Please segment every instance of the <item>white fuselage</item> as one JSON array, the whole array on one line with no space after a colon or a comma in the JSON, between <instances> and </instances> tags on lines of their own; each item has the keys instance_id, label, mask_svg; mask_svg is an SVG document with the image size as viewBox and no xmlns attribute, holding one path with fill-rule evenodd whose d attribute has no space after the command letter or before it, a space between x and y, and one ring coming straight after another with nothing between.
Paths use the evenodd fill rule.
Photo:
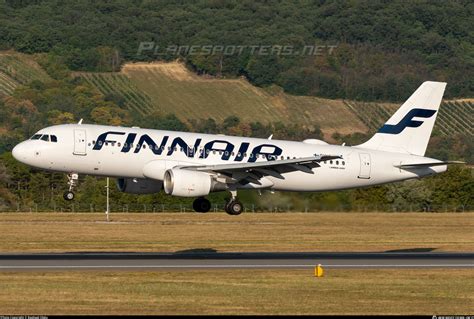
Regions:
<instances>
[{"instance_id":1,"label":"white fuselage","mask_svg":"<svg viewBox=\"0 0 474 319\"><path fill-rule=\"evenodd\" d=\"M311 140L300 142L205 134L83 124L69 124L49 127L41 130L36 134L49 134L57 137L57 142L38 140L27 140L16 146L12 153L16 159L31 166L52 171L114 177L135 178L147 178L144 169L152 162L161 171L178 166L228 164L299 158L323 155L339 156L342 158L320 163L320 167L312 168L313 173L294 171L282 174L283 178L267 176L261 185L255 184L244 185L238 188L265 188L287 191L326 191L368 186L421 177L446 171L445 165L407 170L393 166L408 163L439 162L436 160L414 155L379 151L357 147L329 145L321 141ZM158 172L156 179L162 178L162 173Z\"/></svg>"}]
</instances>

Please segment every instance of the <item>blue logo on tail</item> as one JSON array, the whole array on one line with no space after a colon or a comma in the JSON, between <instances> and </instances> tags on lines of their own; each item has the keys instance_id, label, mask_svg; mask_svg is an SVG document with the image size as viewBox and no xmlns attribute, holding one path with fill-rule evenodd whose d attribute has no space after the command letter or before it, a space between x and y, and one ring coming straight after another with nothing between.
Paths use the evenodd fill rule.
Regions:
<instances>
[{"instance_id":1,"label":"blue logo on tail","mask_svg":"<svg viewBox=\"0 0 474 319\"><path fill-rule=\"evenodd\" d=\"M400 122L394 125L386 124L381 128L379 129L378 133L394 134L398 134L402 132L406 127L411 127L415 128L421 126L423 123L423 121L413 120L414 117L429 118L435 114L437 110L422 109L416 108L409 111L403 118Z\"/></svg>"}]
</instances>

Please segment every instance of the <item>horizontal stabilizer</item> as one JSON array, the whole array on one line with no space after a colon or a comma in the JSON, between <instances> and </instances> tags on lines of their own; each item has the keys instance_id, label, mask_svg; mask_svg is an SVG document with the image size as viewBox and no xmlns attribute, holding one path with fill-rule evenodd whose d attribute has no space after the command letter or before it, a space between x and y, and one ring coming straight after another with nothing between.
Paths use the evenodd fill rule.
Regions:
<instances>
[{"instance_id":1,"label":"horizontal stabilizer","mask_svg":"<svg viewBox=\"0 0 474 319\"><path fill-rule=\"evenodd\" d=\"M424 168L428 167L445 165L452 164L465 164L465 162L457 161L446 161L442 162L422 163L403 164L399 165L393 165L396 167L402 169Z\"/></svg>"}]
</instances>

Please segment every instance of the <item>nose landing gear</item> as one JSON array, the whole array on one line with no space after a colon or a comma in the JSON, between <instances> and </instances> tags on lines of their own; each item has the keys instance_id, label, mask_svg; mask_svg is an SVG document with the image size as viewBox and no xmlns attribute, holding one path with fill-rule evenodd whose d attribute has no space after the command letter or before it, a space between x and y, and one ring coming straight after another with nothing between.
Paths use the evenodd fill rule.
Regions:
<instances>
[{"instance_id":1,"label":"nose landing gear","mask_svg":"<svg viewBox=\"0 0 474 319\"><path fill-rule=\"evenodd\" d=\"M74 189L74 187L76 187L78 183L78 178L79 178L77 173L71 173L67 175L68 179L69 190L65 192L64 191L63 198L68 201L72 201L74 199L75 195L73 191Z\"/></svg>"}]
</instances>

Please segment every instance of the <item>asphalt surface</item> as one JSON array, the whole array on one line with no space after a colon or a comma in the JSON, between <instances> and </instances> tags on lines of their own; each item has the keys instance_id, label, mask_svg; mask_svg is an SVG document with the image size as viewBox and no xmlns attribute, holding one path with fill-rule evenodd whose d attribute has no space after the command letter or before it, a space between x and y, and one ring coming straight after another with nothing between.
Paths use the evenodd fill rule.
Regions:
<instances>
[{"instance_id":1,"label":"asphalt surface","mask_svg":"<svg viewBox=\"0 0 474 319\"><path fill-rule=\"evenodd\" d=\"M423 252L395 252L365 253L343 252L339 253L325 252L271 253L267 252L243 253L194 252L163 253L137 253L123 252L89 253L85 252L73 253L5 254L0 254L0 271L20 271L113 270L132 271L149 270L222 269L304 269L313 268L319 264L326 268L347 268L351 269L364 268L368 269L425 268L474 268L474 253L445 253Z\"/></svg>"}]
</instances>

